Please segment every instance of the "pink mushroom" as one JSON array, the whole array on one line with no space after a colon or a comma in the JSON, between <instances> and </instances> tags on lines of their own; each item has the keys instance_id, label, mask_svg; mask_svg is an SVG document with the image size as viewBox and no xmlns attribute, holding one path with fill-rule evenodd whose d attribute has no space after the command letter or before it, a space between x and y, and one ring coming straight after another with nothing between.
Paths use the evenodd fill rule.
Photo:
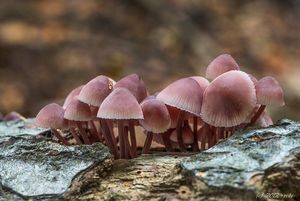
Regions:
<instances>
[{"instance_id":1,"label":"pink mushroom","mask_svg":"<svg viewBox=\"0 0 300 201\"><path fill-rule=\"evenodd\" d=\"M141 107L143 112L144 117L145 118L139 121L143 128L147 131L147 135L145 143L143 150L143 153L148 153L150 149L153 136L153 133L158 133L162 135L162 138L167 149L167 150L171 150L172 149L170 141L168 137L166 139L165 135L165 132L169 129L171 125L171 121L169 113L167 108L165 104L161 101L154 98L155 99L149 99L141 103Z\"/></svg>"},{"instance_id":2,"label":"pink mushroom","mask_svg":"<svg viewBox=\"0 0 300 201\"><path fill-rule=\"evenodd\" d=\"M225 127L223 128L233 127L237 126L244 122L256 106L256 100L255 87L249 75L241 71L229 71L221 75L211 82L209 86L206 89L203 96L202 113L202 117L203 121L212 126L212 135L213 142L209 143L209 147L216 142L216 127Z\"/></svg>"},{"instance_id":3,"label":"pink mushroom","mask_svg":"<svg viewBox=\"0 0 300 201\"><path fill-rule=\"evenodd\" d=\"M131 149L128 138L128 129L127 125L129 125L134 121L139 120L144 118L141 108L138 102L134 96L130 92L130 91L124 88L115 88L112 93L108 95L101 105L98 112L97 117L101 119L101 120L108 119L117 121L118 125L118 132L120 144L120 158L126 158L135 157L135 153L136 149ZM131 144L137 144L134 142L135 138L131 138ZM105 132L110 132L107 128Z\"/></svg>"},{"instance_id":4,"label":"pink mushroom","mask_svg":"<svg viewBox=\"0 0 300 201\"><path fill-rule=\"evenodd\" d=\"M285 105L283 91L277 80L276 81L273 77L267 76L258 81L255 86L257 99L257 103L261 105L260 107L247 126L249 126L253 125L263 112L265 110L266 106L266 105L277 106L283 106Z\"/></svg>"},{"instance_id":5,"label":"pink mushroom","mask_svg":"<svg viewBox=\"0 0 300 201\"><path fill-rule=\"evenodd\" d=\"M157 99L163 101L167 105L174 107L180 110L177 119L177 128L176 126L177 131L178 143L181 150L185 150L185 146L183 142L182 134L182 130L183 122L185 118L185 113L187 112L192 114L196 116L200 116L201 110L203 91L198 82L191 78L184 78L174 82L169 85L164 89L157 95Z\"/></svg>"},{"instance_id":6,"label":"pink mushroom","mask_svg":"<svg viewBox=\"0 0 300 201\"><path fill-rule=\"evenodd\" d=\"M51 128L51 130L58 139L65 145L69 145L68 141L64 138L60 129L64 128L65 127L64 120L64 112L63 108L59 105L55 103L52 103L45 106L40 110L35 119L35 124L40 127L45 128Z\"/></svg>"},{"instance_id":7,"label":"pink mushroom","mask_svg":"<svg viewBox=\"0 0 300 201\"><path fill-rule=\"evenodd\" d=\"M221 54L212 61L208 66L206 72L206 78L210 80L212 80L224 73L233 70L239 70L239 67L237 63L230 54Z\"/></svg>"}]
</instances>

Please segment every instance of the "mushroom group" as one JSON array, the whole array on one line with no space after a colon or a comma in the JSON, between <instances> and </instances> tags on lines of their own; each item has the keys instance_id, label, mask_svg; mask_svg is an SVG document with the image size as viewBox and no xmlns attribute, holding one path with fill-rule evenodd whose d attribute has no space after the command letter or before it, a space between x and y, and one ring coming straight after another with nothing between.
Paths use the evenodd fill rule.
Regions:
<instances>
[{"instance_id":1,"label":"mushroom group","mask_svg":"<svg viewBox=\"0 0 300 201\"><path fill-rule=\"evenodd\" d=\"M90 144L98 142L106 145L117 160L121 158L128 159L137 157L140 153L149 153L153 141L165 147L166 151L198 151L210 148L221 140L230 136L238 129L246 128L254 125L265 127L273 123L266 110L266 106L284 106L283 91L278 82L272 77L268 76L258 80L252 75L242 71L236 61L229 54L222 54L214 59L208 66L205 77L199 76L193 76L179 79L170 84L160 91L152 95L146 90L143 80L136 74L129 75L116 82L107 76L101 75L96 77L84 85L79 86L68 94L63 106L53 103L46 105L36 116L36 126L50 128L59 141L65 145L74 144ZM138 150L137 141L142 135L147 135L142 150ZM72 144L66 137L62 130L69 130L73 139ZM145 132L135 132L138 126L142 127Z\"/></svg>"}]
</instances>

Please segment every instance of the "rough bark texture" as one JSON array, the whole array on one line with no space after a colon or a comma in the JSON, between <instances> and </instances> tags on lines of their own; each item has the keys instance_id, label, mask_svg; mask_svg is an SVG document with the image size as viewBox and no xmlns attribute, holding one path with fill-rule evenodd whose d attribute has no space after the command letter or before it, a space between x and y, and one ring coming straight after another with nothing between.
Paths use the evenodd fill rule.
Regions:
<instances>
[{"instance_id":1,"label":"rough bark texture","mask_svg":"<svg viewBox=\"0 0 300 201\"><path fill-rule=\"evenodd\" d=\"M144 155L136 159L112 161L110 157L105 157L83 170L78 174L74 174L71 185L62 193L34 196L30 198L41 200L297 200L300 196L300 123L288 120L282 120L275 125L267 128L240 131L228 139L205 151L194 155L176 155L154 154ZM20 200L29 198L3 183L2 167L1 176L0 200ZM26 146L13 147L12 145L20 139L6 136L6 140L1 142L1 148L10 146L11 153L15 150L26 150ZM82 153L90 156L91 149L78 146ZM26 138L23 135L22 140L32 142L33 135ZM12 159L17 161L21 160L19 156L12 154ZM2 151L0 160L7 160ZM41 138L38 143L47 143ZM27 185L34 185L28 182ZM68 159L72 161L72 157Z\"/></svg>"}]
</instances>

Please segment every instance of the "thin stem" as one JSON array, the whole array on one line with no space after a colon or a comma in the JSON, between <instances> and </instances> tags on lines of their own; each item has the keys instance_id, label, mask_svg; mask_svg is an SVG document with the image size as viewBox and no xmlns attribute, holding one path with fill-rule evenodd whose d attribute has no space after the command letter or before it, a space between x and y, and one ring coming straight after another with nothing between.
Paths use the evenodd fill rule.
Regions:
<instances>
[{"instance_id":1,"label":"thin stem","mask_svg":"<svg viewBox=\"0 0 300 201\"><path fill-rule=\"evenodd\" d=\"M178 113L177 124L176 130L177 132L177 139L179 146L179 148L182 150L180 151L185 151L185 146L183 141L182 130L183 130L182 127L184 117L185 113L184 111L180 110L179 115Z\"/></svg>"},{"instance_id":2,"label":"thin stem","mask_svg":"<svg viewBox=\"0 0 300 201\"><path fill-rule=\"evenodd\" d=\"M100 131L99 133L98 131L95 124L93 120L91 120L90 123L91 127L91 131L94 136L97 137L100 142L103 142L103 138Z\"/></svg>"},{"instance_id":3,"label":"thin stem","mask_svg":"<svg viewBox=\"0 0 300 201\"><path fill-rule=\"evenodd\" d=\"M120 146L120 158L125 158L125 146L124 135L124 131L123 122L119 120L118 123L118 131Z\"/></svg>"},{"instance_id":4,"label":"thin stem","mask_svg":"<svg viewBox=\"0 0 300 201\"><path fill-rule=\"evenodd\" d=\"M137 148L136 137L134 125L134 121L130 120L129 121L129 126L130 136L130 140L132 148L133 153L133 157L137 157Z\"/></svg>"},{"instance_id":5,"label":"thin stem","mask_svg":"<svg viewBox=\"0 0 300 201\"><path fill-rule=\"evenodd\" d=\"M111 120L107 119L106 122L107 125L109 129L111 138L112 140L113 146L116 147L117 150L117 141L114 133L113 124L113 120Z\"/></svg>"},{"instance_id":6,"label":"thin stem","mask_svg":"<svg viewBox=\"0 0 300 201\"><path fill-rule=\"evenodd\" d=\"M84 122L83 124L83 122L76 121L77 127L79 128L80 132L81 135L85 144L91 144L91 142L89 138L88 139L88 135L83 127Z\"/></svg>"},{"instance_id":7,"label":"thin stem","mask_svg":"<svg viewBox=\"0 0 300 201\"><path fill-rule=\"evenodd\" d=\"M128 134L129 129L126 125L124 128L124 135L125 141L124 139L125 144L125 148L126 158L134 158L134 154L132 148L129 143Z\"/></svg>"},{"instance_id":8,"label":"thin stem","mask_svg":"<svg viewBox=\"0 0 300 201\"><path fill-rule=\"evenodd\" d=\"M174 129L171 128L169 129L165 132L160 134L162 138L164 144L167 151L167 152L171 152L173 151L172 144L170 138L171 135L174 130Z\"/></svg>"},{"instance_id":9,"label":"thin stem","mask_svg":"<svg viewBox=\"0 0 300 201\"><path fill-rule=\"evenodd\" d=\"M149 153L151 146L153 137L153 133L151 132L147 132L147 134L146 138L142 152L144 154L145 154Z\"/></svg>"},{"instance_id":10,"label":"thin stem","mask_svg":"<svg viewBox=\"0 0 300 201\"><path fill-rule=\"evenodd\" d=\"M198 136L197 131L198 131L197 127L198 129L198 118L199 117L195 116L193 118L193 135L194 139L193 146L193 150L194 152L198 152L199 151Z\"/></svg>"},{"instance_id":11,"label":"thin stem","mask_svg":"<svg viewBox=\"0 0 300 201\"><path fill-rule=\"evenodd\" d=\"M100 120L101 128L103 128L103 135L107 145L110 149L116 159L120 157L119 156L118 152L117 147L114 146L111 136L109 128L106 122L106 120L102 119Z\"/></svg>"},{"instance_id":12,"label":"thin stem","mask_svg":"<svg viewBox=\"0 0 300 201\"><path fill-rule=\"evenodd\" d=\"M266 105L261 105L257 112L256 113L252 118L250 122L251 123L249 123L244 127L246 128L250 126L253 126L258 119L264 111L266 107Z\"/></svg>"},{"instance_id":13,"label":"thin stem","mask_svg":"<svg viewBox=\"0 0 300 201\"><path fill-rule=\"evenodd\" d=\"M82 144L82 142L78 135L77 134L75 130L75 128L70 128L71 133L73 137L77 143L78 144Z\"/></svg>"},{"instance_id":14,"label":"thin stem","mask_svg":"<svg viewBox=\"0 0 300 201\"><path fill-rule=\"evenodd\" d=\"M200 128L199 132L200 132L201 150L205 150L206 148L206 143L209 143L211 130L209 125L206 123Z\"/></svg>"},{"instance_id":15,"label":"thin stem","mask_svg":"<svg viewBox=\"0 0 300 201\"><path fill-rule=\"evenodd\" d=\"M58 129L52 129L53 133L54 134L56 138L59 138L57 139L63 143L63 144L67 146L70 145L68 141L63 137L61 131Z\"/></svg>"}]
</instances>

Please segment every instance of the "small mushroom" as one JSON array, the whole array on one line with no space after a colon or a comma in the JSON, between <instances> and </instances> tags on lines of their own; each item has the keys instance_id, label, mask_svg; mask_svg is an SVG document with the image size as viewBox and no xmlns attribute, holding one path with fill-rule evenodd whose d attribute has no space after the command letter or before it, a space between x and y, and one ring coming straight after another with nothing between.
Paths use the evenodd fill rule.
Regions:
<instances>
[{"instance_id":1,"label":"small mushroom","mask_svg":"<svg viewBox=\"0 0 300 201\"><path fill-rule=\"evenodd\" d=\"M172 148L170 141L167 136L167 138L166 139L165 132L170 128L171 124L171 121L169 113L167 108L165 104L161 101L154 98L155 99L149 99L142 102L141 104L142 112L143 110L144 119L138 121L147 132L147 136L146 138L144 147L142 152L144 153L148 153L150 149L152 141L153 135L153 133L161 134L165 146L169 152Z\"/></svg>"},{"instance_id":2,"label":"small mushroom","mask_svg":"<svg viewBox=\"0 0 300 201\"><path fill-rule=\"evenodd\" d=\"M115 88L106 98L102 103L96 116L102 120L108 119L117 121L118 125L118 131L120 146L120 158L126 158L135 157L136 148L131 148L129 143L128 136L128 129L127 125L129 125L137 120L144 119L143 114L140 106L137 100L130 91L125 88ZM136 142L134 142L135 138L131 138L131 145L136 144ZM106 133L110 131L106 129Z\"/></svg>"},{"instance_id":3,"label":"small mushroom","mask_svg":"<svg viewBox=\"0 0 300 201\"><path fill-rule=\"evenodd\" d=\"M64 123L64 112L63 108L59 105L55 103L52 103L45 106L40 110L35 119L35 124L40 127L45 128L51 128L51 130L58 139L65 145L69 145L68 141L64 138L60 129L64 128L65 124Z\"/></svg>"},{"instance_id":4,"label":"small mushroom","mask_svg":"<svg viewBox=\"0 0 300 201\"><path fill-rule=\"evenodd\" d=\"M3 117L2 118L3 121L10 121L23 120L23 121L27 119L19 113L14 111L13 111L7 114Z\"/></svg>"},{"instance_id":5,"label":"small mushroom","mask_svg":"<svg viewBox=\"0 0 300 201\"><path fill-rule=\"evenodd\" d=\"M255 85L257 99L257 103L261 105L260 107L247 126L249 126L253 125L263 112L265 110L266 106L266 105L277 106L283 106L285 105L283 91L280 85L277 80L270 76L266 76L258 81Z\"/></svg>"},{"instance_id":6,"label":"small mushroom","mask_svg":"<svg viewBox=\"0 0 300 201\"><path fill-rule=\"evenodd\" d=\"M101 129L98 131L94 121L96 118L97 112L100 106L103 101L111 92L113 88L113 81L109 78L105 76L101 75L100 75L91 80L85 85L83 87L79 94L78 99L82 102L89 105L91 109L92 114L94 118L90 121L89 122L91 129L93 135L98 138L101 143L103 140Z\"/></svg>"},{"instance_id":7,"label":"small mushroom","mask_svg":"<svg viewBox=\"0 0 300 201\"><path fill-rule=\"evenodd\" d=\"M86 126L87 128L87 122L91 120L92 118L91 112L89 106L86 104L79 101L77 97L74 97L67 106L65 110L64 117L66 119L72 123L76 124L79 130L85 144L91 144L91 142L87 133L85 129Z\"/></svg>"},{"instance_id":8,"label":"small mushroom","mask_svg":"<svg viewBox=\"0 0 300 201\"><path fill-rule=\"evenodd\" d=\"M216 127L223 127L225 128L237 126L243 123L256 106L256 100L255 87L249 75L241 71L237 71L233 70L222 74L211 82L204 92L202 108L201 107L203 121L212 126L212 135L209 139L213 139L213 143L209 143L209 147L213 144L218 140L216 136Z\"/></svg>"},{"instance_id":9,"label":"small mushroom","mask_svg":"<svg viewBox=\"0 0 300 201\"><path fill-rule=\"evenodd\" d=\"M230 54L221 54L212 61L208 66L206 72L206 78L210 80L214 80L216 78L220 75L226 72L233 70L239 70L239 67L237 63Z\"/></svg>"},{"instance_id":10,"label":"small mushroom","mask_svg":"<svg viewBox=\"0 0 300 201\"><path fill-rule=\"evenodd\" d=\"M147 96L147 90L146 90L144 82L139 75L135 74L131 74L124 77L117 82L116 83L114 86L115 89L120 88L125 88L130 91L139 103L141 103ZM135 121L130 121L129 124L129 131L132 144L134 150L136 150L137 144L136 146L135 131L135 125L139 122ZM134 151L135 155L137 153Z\"/></svg>"},{"instance_id":11,"label":"small mushroom","mask_svg":"<svg viewBox=\"0 0 300 201\"><path fill-rule=\"evenodd\" d=\"M177 125L176 129L177 131L178 143L181 150L185 150L185 146L183 142L182 135L182 130L183 122L185 118L185 113L187 112L192 114L196 116L200 116L201 110L203 91L197 81L191 78L184 78L174 82L169 85L164 89L157 95L157 99L163 101L165 104L179 109L180 111L177 118Z\"/></svg>"}]
</instances>

